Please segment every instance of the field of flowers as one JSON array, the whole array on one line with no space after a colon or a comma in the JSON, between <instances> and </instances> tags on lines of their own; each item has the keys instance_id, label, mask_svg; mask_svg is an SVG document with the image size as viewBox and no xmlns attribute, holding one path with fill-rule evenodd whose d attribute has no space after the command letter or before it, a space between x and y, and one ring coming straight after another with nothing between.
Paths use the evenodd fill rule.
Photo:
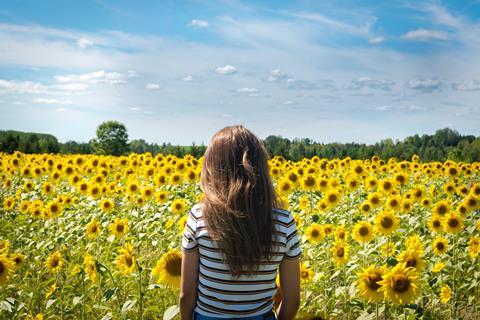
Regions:
<instances>
[{"instance_id":1,"label":"field of flowers","mask_svg":"<svg viewBox=\"0 0 480 320\"><path fill-rule=\"evenodd\" d=\"M181 159L170 155L133 154L127 157L83 155L27 155L16 152L12 155L0 154L0 319L171 319L178 314L177 302L181 255L179 250L187 210L203 196L198 183L203 160L187 156ZM410 161L381 160L376 157L363 161L344 159L325 160L316 157L294 163L279 157L270 160L270 171L283 206L295 214L303 249L301 277L302 301L298 317L313 319L480 319L480 266L478 254L480 246L480 163L443 162L423 163L415 155Z\"/></svg>"}]
</instances>

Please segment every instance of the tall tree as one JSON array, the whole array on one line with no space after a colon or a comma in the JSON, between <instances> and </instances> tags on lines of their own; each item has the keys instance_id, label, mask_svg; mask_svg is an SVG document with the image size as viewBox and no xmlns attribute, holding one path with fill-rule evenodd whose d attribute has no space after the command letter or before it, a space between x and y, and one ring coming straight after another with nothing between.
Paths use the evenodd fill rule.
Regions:
<instances>
[{"instance_id":1,"label":"tall tree","mask_svg":"<svg viewBox=\"0 0 480 320\"><path fill-rule=\"evenodd\" d=\"M108 121L99 125L96 131L97 138L92 140L95 152L98 154L111 155L117 156L127 154L129 151L128 139L128 135L126 127L122 123L115 121Z\"/></svg>"}]
</instances>

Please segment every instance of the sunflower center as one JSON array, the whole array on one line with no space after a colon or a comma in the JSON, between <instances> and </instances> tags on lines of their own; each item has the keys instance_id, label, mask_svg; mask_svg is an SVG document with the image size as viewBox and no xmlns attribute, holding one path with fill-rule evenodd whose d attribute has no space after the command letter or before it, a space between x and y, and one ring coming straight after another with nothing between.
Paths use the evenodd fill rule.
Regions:
<instances>
[{"instance_id":1,"label":"sunflower center","mask_svg":"<svg viewBox=\"0 0 480 320\"><path fill-rule=\"evenodd\" d=\"M388 229L392 227L393 225L393 220L389 217L383 217L381 220L381 225L384 229Z\"/></svg>"},{"instance_id":2,"label":"sunflower center","mask_svg":"<svg viewBox=\"0 0 480 320\"><path fill-rule=\"evenodd\" d=\"M314 229L313 231L312 229L311 235L314 239L315 238L319 236L320 235L319 231Z\"/></svg>"},{"instance_id":3,"label":"sunflower center","mask_svg":"<svg viewBox=\"0 0 480 320\"><path fill-rule=\"evenodd\" d=\"M382 278L380 274L376 273L371 273L373 274L368 275L368 278L367 285L371 290L376 291L381 287L378 283L378 282L382 280Z\"/></svg>"},{"instance_id":4,"label":"sunflower center","mask_svg":"<svg viewBox=\"0 0 480 320\"><path fill-rule=\"evenodd\" d=\"M406 265L406 267L411 267L415 268L417 264L417 260L413 257L407 257L405 261Z\"/></svg>"},{"instance_id":5,"label":"sunflower center","mask_svg":"<svg viewBox=\"0 0 480 320\"><path fill-rule=\"evenodd\" d=\"M379 202L379 198L375 197L372 197L371 199L371 203L376 204L380 203Z\"/></svg>"},{"instance_id":6,"label":"sunflower center","mask_svg":"<svg viewBox=\"0 0 480 320\"><path fill-rule=\"evenodd\" d=\"M448 224L451 228L455 228L459 225L459 221L457 219L453 218L452 218L448 220Z\"/></svg>"},{"instance_id":7,"label":"sunflower center","mask_svg":"<svg viewBox=\"0 0 480 320\"><path fill-rule=\"evenodd\" d=\"M178 211L179 210L182 208L182 205L178 203L175 205L175 207Z\"/></svg>"},{"instance_id":8,"label":"sunflower center","mask_svg":"<svg viewBox=\"0 0 480 320\"><path fill-rule=\"evenodd\" d=\"M442 215L446 214L447 210L448 209L444 206L440 206L438 209L438 213L441 215Z\"/></svg>"},{"instance_id":9,"label":"sunflower center","mask_svg":"<svg viewBox=\"0 0 480 320\"><path fill-rule=\"evenodd\" d=\"M301 278L306 279L304 278L308 278L308 271L304 270L302 271L301 272Z\"/></svg>"},{"instance_id":10,"label":"sunflower center","mask_svg":"<svg viewBox=\"0 0 480 320\"><path fill-rule=\"evenodd\" d=\"M4 265L0 260L0 275L2 275L5 269Z\"/></svg>"},{"instance_id":11,"label":"sunflower center","mask_svg":"<svg viewBox=\"0 0 480 320\"><path fill-rule=\"evenodd\" d=\"M121 224L118 224L116 227L117 232L121 233L122 231L123 233L124 228L125 227Z\"/></svg>"},{"instance_id":12,"label":"sunflower center","mask_svg":"<svg viewBox=\"0 0 480 320\"><path fill-rule=\"evenodd\" d=\"M166 262L166 270L170 275L175 276L180 276L181 274L181 259L180 257L176 255L169 256Z\"/></svg>"},{"instance_id":13,"label":"sunflower center","mask_svg":"<svg viewBox=\"0 0 480 320\"><path fill-rule=\"evenodd\" d=\"M109 202L105 202L104 205L105 208L109 208L110 207L110 203Z\"/></svg>"},{"instance_id":14,"label":"sunflower center","mask_svg":"<svg viewBox=\"0 0 480 320\"><path fill-rule=\"evenodd\" d=\"M367 227L363 226L359 229L359 234L364 237L368 235L369 233L369 229Z\"/></svg>"},{"instance_id":15,"label":"sunflower center","mask_svg":"<svg viewBox=\"0 0 480 320\"><path fill-rule=\"evenodd\" d=\"M311 177L307 177L305 181L305 185L308 187L313 187L315 184L315 180Z\"/></svg>"},{"instance_id":16,"label":"sunflower center","mask_svg":"<svg viewBox=\"0 0 480 320\"><path fill-rule=\"evenodd\" d=\"M394 200L391 200L390 205L392 207L397 207L398 205L398 201L396 199L392 199Z\"/></svg>"},{"instance_id":17,"label":"sunflower center","mask_svg":"<svg viewBox=\"0 0 480 320\"><path fill-rule=\"evenodd\" d=\"M125 257L125 262L129 267L132 266L133 262L132 256L130 254L126 254Z\"/></svg>"},{"instance_id":18,"label":"sunflower center","mask_svg":"<svg viewBox=\"0 0 480 320\"><path fill-rule=\"evenodd\" d=\"M14 261L16 265L17 263L17 265L19 264L23 261L22 260L20 257L15 257ZM0 274L1 272L1 266L0 268ZM1 261L0 263L1 265Z\"/></svg>"},{"instance_id":19,"label":"sunflower center","mask_svg":"<svg viewBox=\"0 0 480 320\"><path fill-rule=\"evenodd\" d=\"M443 251L445 247L444 243L440 242L439 241L436 245L437 250L442 251Z\"/></svg>"},{"instance_id":20,"label":"sunflower center","mask_svg":"<svg viewBox=\"0 0 480 320\"><path fill-rule=\"evenodd\" d=\"M344 248L340 248L342 247L338 248L336 252L336 256L340 258L343 258L345 253L344 250Z\"/></svg>"},{"instance_id":21,"label":"sunflower center","mask_svg":"<svg viewBox=\"0 0 480 320\"><path fill-rule=\"evenodd\" d=\"M433 226L436 228L440 228L441 226L441 222L439 220L435 220L434 222L433 220Z\"/></svg>"},{"instance_id":22,"label":"sunflower center","mask_svg":"<svg viewBox=\"0 0 480 320\"><path fill-rule=\"evenodd\" d=\"M95 225L94 224L91 228L91 232L94 233L97 231L97 226Z\"/></svg>"},{"instance_id":23,"label":"sunflower center","mask_svg":"<svg viewBox=\"0 0 480 320\"><path fill-rule=\"evenodd\" d=\"M394 275L393 278L393 290L398 293L402 293L407 292L410 286L410 281L407 276L403 275Z\"/></svg>"},{"instance_id":24,"label":"sunflower center","mask_svg":"<svg viewBox=\"0 0 480 320\"><path fill-rule=\"evenodd\" d=\"M57 267L59 264L59 260L57 258L53 258L51 262L51 266L53 267Z\"/></svg>"},{"instance_id":25,"label":"sunflower center","mask_svg":"<svg viewBox=\"0 0 480 320\"><path fill-rule=\"evenodd\" d=\"M333 194L330 194L328 198L328 200L331 204L332 203L336 202L337 198L337 195Z\"/></svg>"}]
</instances>

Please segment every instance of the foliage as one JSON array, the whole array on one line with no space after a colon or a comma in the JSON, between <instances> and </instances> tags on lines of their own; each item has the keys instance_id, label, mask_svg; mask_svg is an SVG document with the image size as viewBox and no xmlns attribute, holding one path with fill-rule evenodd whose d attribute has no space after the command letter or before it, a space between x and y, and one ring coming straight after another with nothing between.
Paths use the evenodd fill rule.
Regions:
<instances>
[{"instance_id":1,"label":"foliage","mask_svg":"<svg viewBox=\"0 0 480 320\"><path fill-rule=\"evenodd\" d=\"M129 152L128 139L128 135L126 127L122 123L115 121L108 121L103 123L98 126L96 132L97 138L92 140L91 143L95 151L95 153L103 155L113 155L118 156L126 154Z\"/></svg>"}]
</instances>

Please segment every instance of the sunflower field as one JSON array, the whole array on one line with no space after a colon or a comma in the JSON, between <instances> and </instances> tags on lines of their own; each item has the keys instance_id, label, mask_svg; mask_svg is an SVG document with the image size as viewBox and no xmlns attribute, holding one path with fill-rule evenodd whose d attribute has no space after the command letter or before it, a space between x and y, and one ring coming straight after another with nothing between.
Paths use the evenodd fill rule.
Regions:
<instances>
[{"instance_id":1,"label":"sunflower field","mask_svg":"<svg viewBox=\"0 0 480 320\"><path fill-rule=\"evenodd\" d=\"M136 154L120 157L89 155L30 155L17 152L12 155L0 153L0 319L172 319L178 316L177 302L181 262L180 245L187 212L203 196L198 184L203 160L188 155L183 158L167 155ZM480 163L444 162L423 163L415 155L410 161L382 160L377 157L367 160L310 158L294 163L278 156L270 160L270 171L282 206L294 213L301 239L303 253L301 269L302 300L298 319L480 319L480 262Z\"/></svg>"}]
</instances>

